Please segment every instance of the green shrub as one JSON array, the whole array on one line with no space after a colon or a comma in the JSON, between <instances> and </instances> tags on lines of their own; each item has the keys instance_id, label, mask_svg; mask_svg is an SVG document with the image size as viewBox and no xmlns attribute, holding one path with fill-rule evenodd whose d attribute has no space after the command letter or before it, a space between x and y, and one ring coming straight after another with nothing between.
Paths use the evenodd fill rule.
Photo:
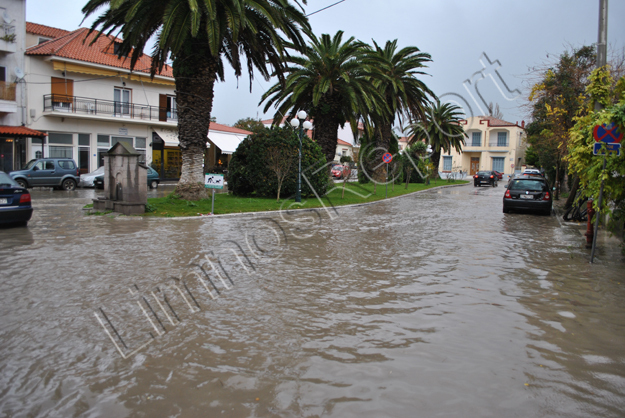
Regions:
<instances>
[{"instance_id":1,"label":"green shrub","mask_svg":"<svg viewBox=\"0 0 625 418\"><path fill-rule=\"evenodd\" d=\"M352 162L352 160L351 156L344 155L346 156L341 156L340 161L340 163L348 163Z\"/></svg>"},{"instance_id":2,"label":"green shrub","mask_svg":"<svg viewBox=\"0 0 625 418\"><path fill-rule=\"evenodd\" d=\"M275 173L268 167L267 154L268 150L274 147L291 148L296 156L299 145L298 136L290 127L283 128L265 129L247 137L238 147L234 153L229 165L228 182L229 189L234 195L245 196L253 194L260 196L275 197L277 193L278 183ZM302 144L302 172L319 195L325 194L327 185L328 170L325 164L325 158L320 146L305 135ZM282 184L281 196L290 196L295 194L297 186L297 163L293 168ZM302 195L312 195L311 189L302 175Z\"/></svg>"}]
</instances>

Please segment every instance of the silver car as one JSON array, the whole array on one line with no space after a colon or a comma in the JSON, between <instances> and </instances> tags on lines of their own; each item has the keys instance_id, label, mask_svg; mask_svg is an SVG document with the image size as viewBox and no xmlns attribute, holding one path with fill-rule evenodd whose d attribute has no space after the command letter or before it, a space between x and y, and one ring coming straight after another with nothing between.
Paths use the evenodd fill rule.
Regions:
<instances>
[{"instance_id":1,"label":"silver car","mask_svg":"<svg viewBox=\"0 0 625 418\"><path fill-rule=\"evenodd\" d=\"M79 187L95 187L94 183L94 179L99 176L104 175L104 166L102 166L90 173L81 175L80 178Z\"/></svg>"}]
</instances>

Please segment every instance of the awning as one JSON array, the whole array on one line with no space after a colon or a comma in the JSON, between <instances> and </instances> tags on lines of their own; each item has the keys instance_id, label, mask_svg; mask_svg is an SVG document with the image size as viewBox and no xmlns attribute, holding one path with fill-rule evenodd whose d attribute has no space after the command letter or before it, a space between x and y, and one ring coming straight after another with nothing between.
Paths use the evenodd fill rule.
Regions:
<instances>
[{"instance_id":1,"label":"awning","mask_svg":"<svg viewBox=\"0 0 625 418\"><path fill-rule=\"evenodd\" d=\"M244 140L247 135L241 134L227 133L221 132L209 131L208 138L210 142L220 149L223 154L233 154L236 149L240 143Z\"/></svg>"},{"instance_id":2,"label":"awning","mask_svg":"<svg viewBox=\"0 0 625 418\"><path fill-rule=\"evenodd\" d=\"M152 127L153 131L163 140L166 147L175 147L179 146L178 132L177 129L158 128Z\"/></svg>"},{"instance_id":3,"label":"awning","mask_svg":"<svg viewBox=\"0 0 625 418\"><path fill-rule=\"evenodd\" d=\"M48 134L39 131L22 126L0 126L0 135L4 135L20 137L44 137Z\"/></svg>"}]
</instances>

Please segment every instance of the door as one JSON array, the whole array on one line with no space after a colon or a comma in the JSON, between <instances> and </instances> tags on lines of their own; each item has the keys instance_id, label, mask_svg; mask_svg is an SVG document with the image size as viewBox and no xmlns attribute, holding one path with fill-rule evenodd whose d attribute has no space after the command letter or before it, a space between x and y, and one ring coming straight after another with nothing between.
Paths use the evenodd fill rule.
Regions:
<instances>
[{"instance_id":1,"label":"door","mask_svg":"<svg viewBox=\"0 0 625 418\"><path fill-rule=\"evenodd\" d=\"M51 160L47 160L43 161L39 161L32 169L30 175L29 182L34 186L46 186L54 184L61 179L56 177L55 163Z\"/></svg>"},{"instance_id":2,"label":"door","mask_svg":"<svg viewBox=\"0 0 625 418\"><path fill-rule=\"evenodd\" d=\"M90 172L89 169L90 149L88 148L81 148L83 147L79 148L78 157L78 165L80 170L80 174L86 174Z\"/></svg>"},{"instance_id":3,"label":"door","mask_svg":"<svg viewBox=\"0 0 625 418\"><path fill-rule=\"evenodd\" d=\"M130 89L114 88L115 116L130 117Z\"/></svg>"},{"instance_id":4,"label":"door","mask_svg":"<svg viewBox=\"0 0 625 418\"><path fill-rule=\"evenodd\" d=\"M479 157L471 157L470 171L470 175L472 176L476 174L479 170Z\"/></svg>"}]
</instances>

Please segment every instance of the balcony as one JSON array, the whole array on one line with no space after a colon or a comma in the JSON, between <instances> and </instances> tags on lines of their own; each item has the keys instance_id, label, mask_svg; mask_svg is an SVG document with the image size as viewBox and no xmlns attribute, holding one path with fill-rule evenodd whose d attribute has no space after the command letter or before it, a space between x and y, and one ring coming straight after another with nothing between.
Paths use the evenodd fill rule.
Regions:
<instances>
[{"instance_id":1,"label":"balcony","mask_svg":"<svg viewBox=\"0 0 625 418\"><path fill-rule=\"evenodd\" d=\"M507 139L504 141L497 141L489 142L488 147L496 147L494 148L501 147L507 147L509 146L509 142Z\"/></svg>"},{"instance_id":2,"label":"balcony","mask_svg":"<svg viewBox=\"0 0 625 418\"><path fill-rule=\"evenodd\" d=\"M0 100L15 101L16 99L16 84L2 81L0 81Z\"/></svg>"},{"instance_id":3,"label":"balcony","mask_svg":"<svg viewBox=\"0 0 625 418\"><path fill-rule=\"evenodd\" d=\"M52 115L64 117L72 117L96 119L105 119L118 118L130 123L144 123L149 122L157 124L165 124L170 126L177 123L177 113L157 106L153 106L116 101L56 94L43 95L44 103L44 113L47 112Z\"/></svg>"}]
</instances>

